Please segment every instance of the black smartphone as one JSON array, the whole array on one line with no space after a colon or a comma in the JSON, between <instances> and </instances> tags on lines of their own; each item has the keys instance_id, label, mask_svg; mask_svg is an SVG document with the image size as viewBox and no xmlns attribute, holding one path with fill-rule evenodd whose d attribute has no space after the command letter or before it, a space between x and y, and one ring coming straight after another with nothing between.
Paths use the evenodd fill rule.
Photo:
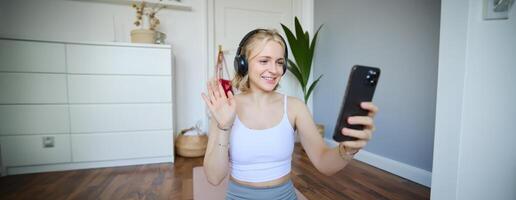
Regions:
<instances>
[{"instance_id":1,"label":"black smartphone","mask_svg":"<svg viewBox=\"0 0 516 200\"><path fill-rule=\"evenodd\" d=\"M345 92L340 111L336 124L333 136L333 139L338 142L356 140L358 138L343 135L341 131L344 127L357 130L363 130L363 125L351 125L346 122L349 116L368 116L368 111L361 108L360 103L363 102L368 102L372 101L376 86L380 76L380 69L375 67L356 65L352 67Z\"/></svg>"}]
</instances>

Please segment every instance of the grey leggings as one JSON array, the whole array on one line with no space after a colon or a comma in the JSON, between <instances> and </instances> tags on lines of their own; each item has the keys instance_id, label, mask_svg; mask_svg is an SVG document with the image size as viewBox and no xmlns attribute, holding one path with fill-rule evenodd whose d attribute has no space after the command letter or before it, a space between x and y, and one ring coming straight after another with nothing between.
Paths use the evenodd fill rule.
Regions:
<instances>
[{"instance_id":1,"label":"grey leggings","mask_svg":"<svg viewBox=\"0 0 516 200\"><path fill-rule=\"evenodd\" d=\"M267 188L256 188L243 185L237 183L231 180L229 180L228 188L226 194L226 200L297 200L297 198L293 184L291 180L281 185Z\"/></svg>"}]
</instances>

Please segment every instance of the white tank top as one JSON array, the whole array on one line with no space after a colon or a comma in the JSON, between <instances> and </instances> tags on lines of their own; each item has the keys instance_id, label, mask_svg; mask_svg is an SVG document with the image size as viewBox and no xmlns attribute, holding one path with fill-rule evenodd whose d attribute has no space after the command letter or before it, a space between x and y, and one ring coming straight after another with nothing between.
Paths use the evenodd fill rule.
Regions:
<instances>
[{"instance_id":1,"label":"white tank top","mask_svg":"<svg viewBox=\"0 0 516 200\"><path fill-rule=\"evenodd\" d=\"M284 110L282 119L280 123L271 128L260 130L251 129L245 126L240 120L237 114L230 136L230 149L231 174L235 179L248 182L262 182L274 180L291 172L291 163L294 146L294 130L288 119L287 108L287 97L285 94L284 99Z\"/></svg>"}]
</instances>

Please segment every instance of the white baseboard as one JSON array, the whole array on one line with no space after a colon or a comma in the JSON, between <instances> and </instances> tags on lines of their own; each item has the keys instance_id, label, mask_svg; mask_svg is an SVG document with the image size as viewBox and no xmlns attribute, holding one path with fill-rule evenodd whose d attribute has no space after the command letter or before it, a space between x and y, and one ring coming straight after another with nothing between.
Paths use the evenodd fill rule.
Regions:
<instances>
[{"instance_id":1,"label":"white baseboard","mask_svg":"<svg viewBox=\"0 0 516 200\"><path fill-rule=\"evenodd\" d=\"M8 167L5 175L25 174L30 173L48 172L55 171L75 170L80 169L98 168L109 167L116 167L121 166L136 165L156 163L173 163L174 161L173 156L168 156L166 157L157 157L153 158L133 159L123 160L109 161L91 162L69 163L56 164L44 165L31 166L13 167Z\"/></svg>"},{"instance_id":2,"label":"white baseboard","mask_svg":"<svg viewBox=\"0 0 516 200\"><path fill-rule=\"evenodd\" d=\"M432 173L428 171L394 160L363 150L355 155L355 159L366 163L373 166L389 172L412 181L431 188L431 181ZM325 143L331 147L335 147L338 143L332 140L325 138Z\"/></svg>"}]
</instances>

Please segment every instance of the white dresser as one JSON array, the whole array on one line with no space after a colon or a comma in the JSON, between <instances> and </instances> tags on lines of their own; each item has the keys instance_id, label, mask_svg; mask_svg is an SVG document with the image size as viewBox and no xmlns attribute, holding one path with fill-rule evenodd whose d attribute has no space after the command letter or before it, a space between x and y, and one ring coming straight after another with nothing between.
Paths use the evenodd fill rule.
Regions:
<instances>
[{"instance_id":1,"label":"white dresser","mask_svg":"<svg viewBox=\"0 0 516 200\"><path fill-rule=\"evenodd\" d=\"M107 43L88 43L0 39L0 163L2 175L111 166L166 162L174 162L173 133L173 101L172 57L170 45L155 45Z\"/></svg>"}]
</instances>

